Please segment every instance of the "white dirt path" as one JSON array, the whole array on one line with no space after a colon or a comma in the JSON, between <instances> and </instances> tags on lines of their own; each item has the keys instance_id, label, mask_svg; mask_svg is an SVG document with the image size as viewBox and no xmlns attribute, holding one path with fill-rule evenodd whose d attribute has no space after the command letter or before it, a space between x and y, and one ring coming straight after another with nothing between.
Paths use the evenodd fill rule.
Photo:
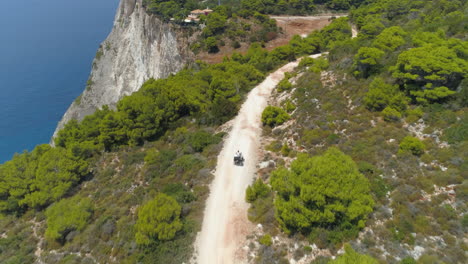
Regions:
<instances>
[{"instance_id":1,"label":"white dirt path","mask_svg":"<svg viewBox=\"0 0 468 264\"><path fill-rule=\"evenodd\" d=\"M253 226L247 219L247 213L248 205L245 201L245 190L253 181L260 149L260 139L262 131L261 116L262 112L267 105L271 92L286 73L291 71L298 65L299 60L287 64L271 74L260 84L250 92L246 101L242 106L237 117L232 122L233 126L224 144L223 149L219 155L214 179L210 187L211 192L207 200L201 232L198 235L195 245L195 262L201 264L218 264L243 263L247 262L246 252L239 248L243 243L247 234L252 230ZM243 168L233 165L233 157L237 149L241 151L246 159ZM319 53L310 57L320 57Z\"/></svg>"}]
</instances>

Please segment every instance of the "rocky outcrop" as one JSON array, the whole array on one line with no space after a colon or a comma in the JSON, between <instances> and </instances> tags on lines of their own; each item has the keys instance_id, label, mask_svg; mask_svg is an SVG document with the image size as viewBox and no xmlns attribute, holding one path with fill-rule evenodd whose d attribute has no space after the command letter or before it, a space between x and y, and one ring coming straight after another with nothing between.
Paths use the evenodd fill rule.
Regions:
<instances>
[{"instance_id":1,"label":"rocky outcrop","mask_svg":"<svg viewBox=\"0 0 468 264\"><path fill-rule=\"evenodd\" d=\"M185 44L175 25L162 22L157 17L147 14L142 4L142 0L121 0L115 19L112 31L100 47L93 62L92 70L85 91L70 106L59 123L54 133L54 137L65 124L72 119L82 120L86 116L105 105L114 106L123 96L128 95L138 90L144 82L150 78L165 78L170 74L179 71L184 65L188 54L183 54L188 51Z\"/></svg>"}]
</instances>

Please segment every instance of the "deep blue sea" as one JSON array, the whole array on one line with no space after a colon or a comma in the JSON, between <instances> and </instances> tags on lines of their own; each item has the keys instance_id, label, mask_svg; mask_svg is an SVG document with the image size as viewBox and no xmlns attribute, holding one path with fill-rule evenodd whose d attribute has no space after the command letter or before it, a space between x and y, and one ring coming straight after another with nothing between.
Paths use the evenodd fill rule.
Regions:
<instances>
[{"instance_id":1,"label":"deep blue sea","mask_svg":"<svg viewBox=\"0 0 468 264\"><path fill-rule=\"evenodd\" d=\"M48 143L58 122L72 101L84 90L86 81L90 73L92 61L100 44L110 32L119 0L4 0L0 5L0 163L10 159L14 153L33 149L36 144Z\"/></svg>"}]
</instances>

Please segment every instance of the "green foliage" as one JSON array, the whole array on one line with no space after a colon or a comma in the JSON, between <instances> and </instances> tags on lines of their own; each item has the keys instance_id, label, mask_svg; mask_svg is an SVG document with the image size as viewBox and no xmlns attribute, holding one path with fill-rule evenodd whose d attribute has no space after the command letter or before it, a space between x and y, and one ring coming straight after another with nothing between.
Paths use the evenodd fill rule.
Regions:
<instances>
[{"instance_id":1,"label":"green foliage","mask_svg":"<svg viewBox=\"0 0 468 264\"><path fill-rule=\"evenodd\" d=\"M305 57L300 61L299 66L300 68L308 67L310 71L314 72L319 73L324 70L328 69L329 65L329 63L327 59L325 58L316 58L316 59L308 57Z\"/></svg>"},{"instance_id":2,"label":"green foliage","mask_svg":"<svg viewBox=\"0 0 468 264\"><path fill-rule=\"evenodd\" d=\"M273 244L271 236L268 234L267 234L263 236L259 239L259 243L265 246L271 246Z\"/></svg>"},{"instance_id":3,"label":"green foliage","mask_svg":"<svg viewBox=\"0 0 468 264\"><path fill-rule=\"evenodd\" d=\"M45 212L47 223L47 228L45 235L47 239L63 242L66 235L72 231L80 231L85 228L93 212L93 208L91 200L88 198L83 198L77 196L68 199L64 199L50 206Z\"/></svg>"},{"instance_id":4,"label":"green foliage","mask_svg":"<svg viewBox=\"0 0 468 264\"><path fill-rule=\"evenodd\" d=\"M417 262L411 257L407 257L403 259L400 262L400 264L417 264Z\"/></svg>"},{"instance_id":5,"label":"green foliage","mask_svg":"<svg viewBox=\"0 0 468 264\"><path fill-rule=\"evenodd\" d=\"M34 238L33 233L30 227L30 223L27 223L13 216L8 216L6 217L0 217L0 230L2 230L3 234L0 238L0 263L17 264L30 263L34 263L36 259L34 255L38 241Z\"/></svg>"},{"instance_id":6,"label":"green foliage","mask_svg":"<svg viewBox=\"0 0 468 264\"><path fill-rule=\"evenodd\" d=\"M60 199L83 177L87 174L87 162L70 154L65 148L53 148L48 145L39 145L30 153L26 152L19 155L15 155L13 159L0 166L0 181L3 185L0 189L0 211L7 212L19 212L28 207L40 208Z\"/></svg>"},{"instance_id":7,"label":"green foliage","mask_svg":"<svg viewBox=\"0 0 468 264\"><path fill-rule=\"evenodd\" d=\"M216 144L220 142L221 140L222 139L218 136L214 136L211 134L207 132L203 131L198 131L188 136L187 143L197 152L201 152L208 146L212 144Z\"/></svg>"},{"instance_id":8,"label":"green foliage","mask_svg":"<svg viewBox=\"0 0 468 264\"><path fill-rule=\"evenodd\" d=\"M379 262L375 259L367 255L360 254L355 251L354 250L349 244L345 244L345 254L341 256L340 256L336 259L329 262L331 264L378 264Z\"/></svg>"},{"instance_id":9,"label":"green foliage","mask_svg":"<svg viewBox=\"0 0 468 264\"><path fill-rule=\"evenodd\" d=\"M468 46L457 40L445 41L443 45L427 44L421 47L417 47L403 52L398 56L398 60L396 65L393 69L393 74L410 94L415 97L416 101L423 104L431 102L436 102L447 98L455 93L453 90L457 88L463 78L467 77L468 67L468 63L465 56L468 52Z\"/></svg>"},{"instance_id":10,"label":"green foliage","mask_svg":"<svg viewBox=\"0 0 468 264\"><path fill-rule=\"evenodd\" d=\"M457 92L449 90L448 88L444 86L436 87L432 89L429 88L433 85L431 84L425 87L427 87L430 89L426 89L418 91L411 91L410 94L416 97L416 101L419 103L423 104L427 104L429 102L434 102L439 101L455 94Z\"/></svg>"},{"instance_id":11,"label":"green foliage","mask_svg":"<svg viewBox=\"0 0 468 264\"><path fill-rule=\"evenodd\" d=\"M406 42L404 38L407 34L406 33L401 27L397 26L393 26L385 29L377 36L376 36L374 41L373 42L373 46L381 50L385 51L390 52L394 51L401 46Z\"/></svg>"},{"instance_id":12,"label":"green foliage","mask_svg":"<svg viewBox=\"0 0 468 264\"><path fill-rule=\"evenodd\" d=\"M376 77L369 86L369 90L366 94L364 101L367 108L373 111L380 111L389 106L400 111L404 111L407 106L407 102L406 98L399 90L397 85L391 85L387 83L380 77Z\"/></svg>"},{"instance_id":13,"label":"green foliage","mask_svg":"<svg viewBox=\"0 0 468 264\"><path fill-rule=\"evenodd\" d=\"M276 0L272 0L268 1L264 0L241 0L241 7L249 12L258 12L268 14L293 14L297 15L310 13L315 10L314 1L312 0L298 0L294 1Z\"/></svg>"},{"instance_id":14,"label":"green foliage","mask_svg":"<svg viewBox=\"0 0 468 264\"><path fill-rule=\"evenodd\" d=\"M414 155L419 156L423 154L426 147L423 142L422 142L417 138L410 136L406 136L408 137L403 138L399 145L399 153L410 153Z\"/></svg>"},{"instance_id":15,"label":"green foliage","mask_svg":"<svg viewBox=\"0 0 468 264\"><path fill-rule=\"evenodd\" d=\"M217 65L207 66L198 71L192 70L186 70L166 79L157 80L151 79L145 83L139 91L122 99L117 106L117 111L112 111L105 107L88 116L80 123L72 120L60 131L55 141L57 146L72 149L80 157L87 158L102 150L110 151L121 145L142 145L145 141L158 139L171 124L187 116L204 115L205 122L223 122L237 112L237 106L242 95L263 78L263 74L250 65L243 65L237 62L228 61Z\"/></svg>"},{"instance_id":16,"label":"green foliage","mask_svg":"<svg viewBox=\"0 0 468 264\"><path fill-rule=\"evenodd\" d=\"M188 10L193 8L194 9L199 7L194 1L180 0L143 0L143 5L147 11L158 15L165 20L169 20L171 18L175 18L179 20L184 19Z\"/></svg>"},{"instance_id":17,"label":"green foliage","mask_svg":"<svg viewBox=\"0 0 468 264\"><path fill-rule=\"evenodd\" d=\"M162 189L162 192L172 197L179 203L185 204L193 201L197 198L194 193L190 191L187 187L182 184L178 183L171 183L167 185Z\"/></svg>"},{"instance_id":18,"label":"green foliage","mask_svg":"<svg viewBox=\"0 0 468 264\"><path fill-rule=\"evenodd\" d=\"M369 47L361 47L354 58L355 63L354 63L356 71L356 75L360 75L366 78L371 75L378 72L380 69L380 62L385 52L377 48Z\"/></svg>"},{"instance_id":19,"label":"green foliage","mask_svg":"<svg viewBox=\"0 0 468 264\"><path fill-rule=\"evenodd\" d=\"M281 149L281 153L283 156L287 156L291 153L291 149L288 144L289 143L284 143Z\"/></svg>"},{"instance_id":20,"label":"green foliage","mask_svg":"<svg viewBox=\"0 0 468 264\"><path fill-rule=\"evenodd\" d=\"M444 131L444 135L447 140L450 144L454 144L459 142L468 141L468 115L466 112L457 122L448 128Z\"/></svg>"},{"instance_id":21,"label":"green foliage","mask_svg":"<svg viewBox=\"0 0 468 264\"><path fill-rule=\"evenodd\" d=\"M290 113L292 112L296 109L296 105L290 100L287 100L285 101L283 106L286 112Z\"/></svg>"},{"instance_id":22,"label":"green foliage","mask_svg":"<svg viewBox=\"0 0 468 264\"><path fill-rule=\"evenodd\" d=\"M138 219L135 227L136 231L135 238L137 243L141 245L148 245L154 240L172 240L176 235L176 233L182 229L183 225L180 220L181 206L171 197L165 194L160 193L152 200L141 207L138 212Z\"/></svg>"},{"instance_id":23,"label":"green foliage","mask_svg":"<svg viewBox=\"0 0 468 264\"><path fill-rule=\"evenodd\" d=\"M253 184L247 187L246 192L246 201L250 203L252 203L258 199L267 197L270 194L271 190L269 186L264 183L261 179L257 179Z\"/></svg>"},{"instance_id":24,"label":"green foliage","mask_svg":"<svg viewBox=\"0 0 468 264\"><path fill-rule=\"evenodd\" d=\"M410 122L414 122L418 120L422 117L423 117L424 113L422 109L419 107L417 107L413 109L409 109L406 111L407 119Z\"/></svg>"},{"instance_id":25,"label":"green foliage","mask_svg":"<svg viewBox=\"0 0 468 264\"><path fill-rule=\"evenodd\" d=\"M217 39L214 37L207 37L209 38L205 39L205 43L204 43L207 50L211 53L215 53L219 51L218 45L217 43Z\"/></svg>"},{"instance_id":26,"label":"green foliage","mask_svg":"<svg viewBox=\"0 0 468 264\"><path fill-rule=\"evenodd\" d=\"M283 124L285 122L290 119L290 118L289 114L281 108L272 106L267 106L263 112L262 115L261 119L263 124L272 127Z\"/></svg>"},{"instance_id":27,"label":"green foliage","mask_svg":"<svg viewBox=\"0 0 468 264\"><path fill-rule=\"evenodd\" d=\"M227 17L217 12L212 12L214 13L209 14L206 19L206 26L203 30L203 34L206 36L211 36L219 34L224 31L225 26L226 28Z\"/></svg>"},{"instance_id":28,"label":"green foliage","mask_svg":"<svg viewBox=\"0 0 468 264\"><path fill-rule=\"evenodd\" d=\"M402 116L401 117L401 113L397 110L391 107L385 107L387 108L383 109L381 113L385 121L390 122L395 122L400 120Z\"/></svg>"},{"instance_id":29,"label":"green foliage","mask_svg":"<svg viewBox=\"0 0 468 264\"><path fill-rule=\"evenodd\" d=\"M278 83L277 88L278 92L288 91L292 89L292 85L289 81L289 78L285 77Z\"/></svg>"},{"instance_id":30,"label":"green foliage","mask_svg":"<svg viewBox=\"0 0 468 264\"><path fill-rule=\"evenodd\" d=\"M358 170L356 165L351 158L335 148L330 148L323 155L310 158L302 154L291 165L291 170L279 169L272 173L271 182L273 188L278 194L275 200L276 217L282 228L286 233L297 232L307 232L318 226L326 226L333 228L348 226L348 228L363 228L367 216L373 209L374 202L370 195L369 182Z\"/></svg>"}]
</instances>

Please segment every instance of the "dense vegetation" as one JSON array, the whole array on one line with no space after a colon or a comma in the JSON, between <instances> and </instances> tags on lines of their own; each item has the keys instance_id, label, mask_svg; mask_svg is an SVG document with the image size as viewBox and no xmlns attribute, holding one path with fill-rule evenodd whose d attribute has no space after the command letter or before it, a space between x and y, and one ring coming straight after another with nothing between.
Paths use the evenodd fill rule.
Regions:
<instances>
[{"instance_id":1,"label":"dense vegetation","mask_svg":"<svg viewBox=\"0 0 468 264\"><path fill-rule=\"evenodd\" d=\"M276 217L282 229L287 233L301 232L308 234L316 227L321 227L333 231L338 230L342 232L329 233L330 241L337 242L342 240L345 232L356 233L359 228L363 228L368 214L372 212L374 203L369 193L370 191L368 180L359 172L356 164L347 156L335 148L330 148L322 156L308 157L301 155L291 165L290 170L281 168L271 173L271 186L277 193L275 200Z\"/></svg>"},{"instance_id":2,"label":"dense vegetation","mask_svg":"<svg viewBox=\"0 0 468 264\"><path fill-rule=\"evenodd\" d=\"M372 256L375 260L352 252L348 246L345 255L330 263L460 263L466 263L464 236L467 226L466 218L468 141L466 126L467 110L466 100L468 71L467 64L468 47L466 43L468 3L464 1L371 1L351 11L350 21L358 25L358 38L333 41L329 45L328 64L309 59L305 61L286 79L277 88L275 106L295 105L288 126L275 129L265 126L263 131L271 144L266 146L265 162L291 168L274 170L271 166L260 170L262 186L257 182L249 188L251 206L248 218L265 226L265 233L277 234L279 230L286 230L298 245L290 245L288 252L295 252L294 258L298 261L311 246L336 251L348 240L355 250ZM357 233L326 227L307 221L314 218L308 214L316 203L305 203L306 192L294 186L308 186L310 176L298 177L309 167L297 165L304 159L303 152L314 158L322 157L329 149L337 148L357 164L357 170L368 180L370 193L375 203L364 228L357 239ZM278 255L284 247L282 243L273 243L270 252L263 247L257 259L258 263L277 263ZM281 205L280 198L297 206L293 208ZM313 189L311 197L320 197L320 190ZM327 263L327 258L318 258L312 263ZM289 184L280 184L281 188L276 187L278 179ZM261 190L257 196L252 195L253 190ZM416 253L416 247L425 249ZM323 171L317 164L315 170ZM333 170L326 175L336 175Z\"/></svg>"},{"instance_id":3,"label":"dense vegetation","mask_svg":"<svg viewBox=\"0 0 468 264\"><path fill-rule=\"evenodd\" d=\"M115 110L104 107L80 122L71 121L59 133L55 141L56 147L38 146L32 151L17 155L12 160L0 165L0 208L3 214L30 218L35 212L51 223L49 249L56 247L66 250L72 250L97 229L103 228L90 244L99 252L93 250L93 255L105 262L109 239L120 251L115 255L122 260L146 262L152 260L166 261L169 256L177 254L180 261L186 260L192 251L179 252L192 242L200 220L201 206L206 196L206 189L187 190L186 184L197 186L209 180L206 170L214 165L211 161L217 154L212 148L220 142L220 136L213 135L211 127L221 124L234 116L244 95L270 71L283 64L305 54L310 54L325 49L332 38L339 39L349 38L351 32L345 19L338 19L335 23L310 38L293 40L290 45L278 48L270 52L263 50L259 44L253 44L245 55L235 54L224 62L216 65L198 64L166 79L147 81L138 92L121 100ZM154 221L142 216L140 235L136 236L135 222L132 208L149 201L162 192L174 198L181 207L180 220L183 226L177 225L175 236L170 240L158 239L154 230L145 229L146 223ZM61 225L53 220L61 215L55 213L43 214L43 209L64 197L72 197L77 203L86 196L86 192L97 205L92 208L86 206L70 207L71 211L64 212L69 220ZM50 262L55 262L60 255L51 254L43 257ZM34 236L30 233L18 239L19 243L24 239L35 240ZM75 219L74 215L80 214L78 210L84 215L95 212L84 219ZM14 225L14 217L7 217L5 225ZM122 209L107 204L115 199ZM115 229L126 230L116 238ZM53 204L51 208L61 208L63 203ZM13 250L14 244L4 250ZM125 256L128 252L133 252L131 257ZM108 184L102 187L106 181L117 185ZM122 175L134 175L127 179ZM134 189L139 190L134 197ZM138 246L137 239L142 246Z\"/></svg>"},{"instance_id":4,"label":"dense vegetation","mask_svg":"<svg viewBox=\"0 0 468 264\"><path fill-rule=\"evenodd\" d=\"M121 100L114 111L105 107L80 122L72 121L58 134L55 147L40 145L30 152L15 155L12 160L0 165L0 228L0 263L32 263L36 244L41 236L47 237L43 259L46 263L74 263L95 261L129 263L182 263L191 256L190 246L198 229L210 177L223 135L214 133L214 128L234 116L244 95L269 72L284 63L303 55L329 51L328 59L304 59L294 74L286 77L278 87L278 94L289 93L291 98L265 112L265 135L273 139L267 158L286 168L264 169L263 176L247 189L246 200L251 203L249 219L263 224L269 233L276 234L282 229L294 239L330 249L334 254L346 240L358 251L388 263L414 263L411 253L416 245L426 248L419 259L419 263L466 263L465 246L462 238L468 225L466 214L468 155L467 113L468 87L467 5L466 1L416 1L402 0L348 1L312 1L340 10L355 6L350 17L337 19L329 26L304 38L297 36L286 46L267 52L254 43L245 55L236 54L217 65L197 64L163 80L148 80L140 91ZM232 14L229 7L217 9L207 20L206 41L219 45L218 34L230 34L238 30L239 25L227 25L231 21L245 21L253 18L265 24L266 31L251 41L262 41L274 27L267 27L271 22L258 12L277 13L282 5L288 13L312 13L311 1L241 1L241 6L249 8L246 15ZM200 7L196 1L145 1L148 10L166 18L186 16L185 10ZM370 257L361 255L346 246L346 253L335 263L376 263ZM281 248L273 254L267 250L257 256L265 263L276 263L285 249ZM278 247L268 233L258 238L263 248ZM288 115L295 124L288 128L271 129L286 120ZM358 26L359 37L351 40L350 21ZM364 225L368 227L359 240L353 240Z\"/></svg>"},{"instance_id":5,"label":"dense vegetation","mask_svg":"<svg viewBox=\"0 0 468 264\"><path fill-rule=\"evenodd\" d=\"M262 115L261 119L263 124L266 125L273 127L282 124L289 119L290 119L290 117L286 111L281 108L272 106L267 106L263 112Z\"/></svg>"},{"instance_id":6,"label":"dense vegetation","mask_svg":"<svg viewBox=\"0 0 468 264\"><path fill-rule=\"evenodd\" d=\"M252 16L256 12L264 14L278 14L301 15L317 12L319 6L323 6L330 10L343 11L360 5L365 0L239 0L221 0L222 8L228 8L230 12L234 11L244 17ZM218 4L218 0L199 1L195 0L144 0L143 4L150 13L156 14L165 19L173 18L182 20L188 15L191 10L200 9L204 9L207 7L215 8Z\"/></svg>"},{"instance_id":7,"label":"dense vegetation","mask_svg":"<svg viewBox=\"0 0 468 264\"><path fill-rule=\"evenodd\" d=\"M194 53L202 51L206 51L210 53L215 53L219 51L221 47L228 45L235 49L258 42L264 44L274 39L281 33L281 29L277 26L276 21L265 14L280 14L301 15L313 13L319 10L316 5L325 6L327 10L347 10L354 6L358 6L363 1L345 0L272 0L238 1L232 0L222 1L222 5L218 6L217 0L205 1L181 1L145 0L144 5L149 13L155 14L165 20L172 18L174 22L184 24L182 21L195 9L203 9L210 7L215 11L207 15L200 15L200 22L203 26L197 42L192 44L191 48ZM196 26L194 31L199 31ZM299 41L298 37L295 41Z\"/></svg>"},{"instance_id":8,"label":"dense vegetation","mask_svg":"<svg viewBox=\"0 0 468 264\"><path fill-rule=\"evenodd\" d=\"M136 243L145 245L149 244L154 240L170 240L174 238L177 232L181 230L183 225L180 221L181 206L177 202L175 199L165 194L158 194L154 199L141 207L138 213L138 220L136 224Z\"/></svg>"},{"instance_id":9,"label":"dense vegetation","mask_svg":"<svg viewBox=\"0 0 468 264\"><path fill-rule=\"evenodd\" d=\"M61 241L63 244L65 236L74 231L80 231L86 227L88 221L92 215L93 207L90 200L86 198L82 199L79 197L75 197L68 199L64 199L54 204L47 209L45 213L47 220L47 228L45 235L46 239Z\"/></svg>"}]
</instances>

